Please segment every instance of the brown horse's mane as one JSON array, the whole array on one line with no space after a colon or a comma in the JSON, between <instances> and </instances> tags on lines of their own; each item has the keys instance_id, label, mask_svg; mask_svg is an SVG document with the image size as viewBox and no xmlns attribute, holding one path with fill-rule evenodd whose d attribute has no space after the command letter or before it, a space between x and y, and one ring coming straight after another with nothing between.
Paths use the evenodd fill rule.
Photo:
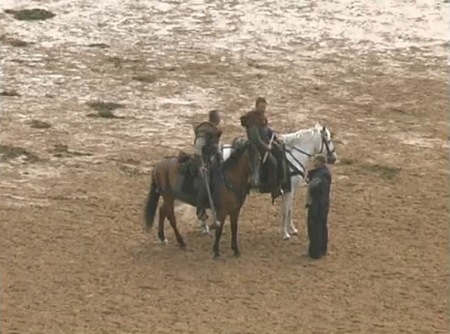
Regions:
<instances>
[{"instance_id":1,"label":"brown horse's mane","mask_svg":"<svg viewBox=\"0 0 450 334\"><path fill-rule=\"evenodd\" d=\"M226 170L226 169L233 168L239 160L241 156L246 150L248 148L249 144L250 143L246 142L245 143L237 145L235 145L235 150L231 153L229 158L223 162L222 168Z\"/></svg>"}]
</instances>

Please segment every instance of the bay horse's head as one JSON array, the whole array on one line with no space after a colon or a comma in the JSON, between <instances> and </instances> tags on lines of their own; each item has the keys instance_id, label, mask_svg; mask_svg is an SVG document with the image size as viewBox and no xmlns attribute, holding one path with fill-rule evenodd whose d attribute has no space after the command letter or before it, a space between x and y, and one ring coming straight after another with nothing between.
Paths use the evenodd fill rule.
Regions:
<instances>
[{"instance_id":1,"label":"bay horse's head","mask_svg":"<svg viewBox=\"0 0 450 334\"><path fill-rule=\"evenodd\" d=\"M233 152L230 156L227 161L232 160L229 164L239 164L242 168L241 172L248 177L250 183L254 185L259 183L259 173L261 162L261 157L257 149L244 137L238 137L233 140L232 144L233 148Z\"/></svg>"}]
</instances>

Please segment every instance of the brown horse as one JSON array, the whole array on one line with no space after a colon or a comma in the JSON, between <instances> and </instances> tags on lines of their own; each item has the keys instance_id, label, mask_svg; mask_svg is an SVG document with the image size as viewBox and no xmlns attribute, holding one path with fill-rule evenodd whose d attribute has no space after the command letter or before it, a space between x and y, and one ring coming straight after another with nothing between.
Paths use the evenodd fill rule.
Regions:
<instances>
[{"instance_id":1,"label":"brown horse","mask_svg":"<svg viewBox=\"0 0 450 334\"><path fill-rule=\"evenodd\" d=\"M211 190L217 218L220 223L216 229L213 250L214 258L220 257L219 244L225 220L230 215L232 237L231 247L236 257L240 255L237 241L238 219L240 211L249 192L252 180L256 180L255 175L259 168L261 158L256 150L245 140L237 137L233 142L234 151L228 159L213 173ZM180 157L167 157L155 165L152 174L152 181L145 211L145 222L148 230L152 227L156 213L160 196L164 199L159 209L159 218L158 237L161 242L165 242L164 229L164 219L168 218L180 247L184 249L185 243L177 228L174 210L174 204L176 200L195 206L196 196L198 185L198 177L182 171Z\"/></svg>"}]
</instances>

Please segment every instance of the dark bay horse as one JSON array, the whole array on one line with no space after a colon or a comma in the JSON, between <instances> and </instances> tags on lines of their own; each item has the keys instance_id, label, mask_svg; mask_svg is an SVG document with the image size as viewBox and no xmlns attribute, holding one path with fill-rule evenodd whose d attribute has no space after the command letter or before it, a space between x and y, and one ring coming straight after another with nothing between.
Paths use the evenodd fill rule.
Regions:
<instances>
[{"instance_id":1,"label":"dark bay horse","mask_svg":"<svg viewBox=\"0 0 450 334\"><path fill-rule=\"evenodd\" d=\"M252 180L256 180L254 171L258 171L261 158L256 150L245 139L238 137L233 142L233 152L227 160L213 173L211 190L217 217L220 224L216 229L213 250L214 258L220 257L219 245L224 223L227 217L230 216L232 238L231 247L236 257L240 255L237 241L238 221L240 211L250 189ZM195 206L196 196L198 185L194 176L182 171L180 157L166 157L155 165L152 172L152 180L145 210L145 222L148 230L152 227L158 206L159 198L163 197L163 202L159 208L159 215L158 238L161 242L165 242L164 229L164 220L168 218L180 247L184 249L185 243L177 228L174 206L176 200Z\"/></svg>"}]
</instances>

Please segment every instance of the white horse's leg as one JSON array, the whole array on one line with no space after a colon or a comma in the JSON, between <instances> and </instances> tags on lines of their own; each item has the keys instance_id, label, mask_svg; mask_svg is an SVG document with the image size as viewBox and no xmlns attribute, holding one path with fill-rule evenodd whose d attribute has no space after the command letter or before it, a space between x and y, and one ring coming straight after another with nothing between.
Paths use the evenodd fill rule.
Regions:
<instances>
[{"instance_id":1,"label":"white horse's leg","mask_svg":"<svg viewBox=\"0 0 450 334\"><path fill-rule=\"evenodd\" d=\"M288 231L290 235L298 235L298 231L295 227L294 225L293 214L293 203L296 189L297 190L298 189L302 182L302 178L298 176L295 176L291 178L291 186L292 184L291 190L292 196L290 208L289 212L288 225L289 223Z\"/></svg>"},{"instance_id":2,"label":"white horse's leg","mask_svg":"<svg viewBox=\"0 0 450 334\"><path fill-rule=\"evenodd\" d=\"M202 232L203 235L210 235L210 228L207 223L206 220L199 220L199 222Z\"/></svg>"},{"instance_id":3,"label":"white horse's leg","mask_svg":"<svg viewBox=\"0 0 450 334\"><path fill-rule=\"evenodd\" d=\"M298 232L294 226L293 223L293 205L295 193L293 192L291 193L292 197L291 206L289 210L287 222L287 227L289 235L297 235L298 233Z\"/></svg>"},{"instance_id":4,"label":"white horse's leg","mask_svg":"<svg viewBox=\"0 0 450 334\"><path fill-rule=\"evenodd\" d=\"M289 217L288 224L289 222L288 231L291 236L293 235L296 236L298 235L298 231L294 225L293 216L293 207L291 204L291 208L289 212ZM292 197L294 198L294 193Z\"/></svg>"},{"instance_id":5,"label":"white horse's leg","mask_svg":"<svg viewBox=\"0 0 450 334\"><path fill-rule=\"evenodd\" d=\"M291 192L287 192L282 195L281 212L282 219L281 222L281 232L283 240L288 240L290 239L290 235L288 231L288 226L293 197L292 190Z\"/></svg>"}]
</instances>

